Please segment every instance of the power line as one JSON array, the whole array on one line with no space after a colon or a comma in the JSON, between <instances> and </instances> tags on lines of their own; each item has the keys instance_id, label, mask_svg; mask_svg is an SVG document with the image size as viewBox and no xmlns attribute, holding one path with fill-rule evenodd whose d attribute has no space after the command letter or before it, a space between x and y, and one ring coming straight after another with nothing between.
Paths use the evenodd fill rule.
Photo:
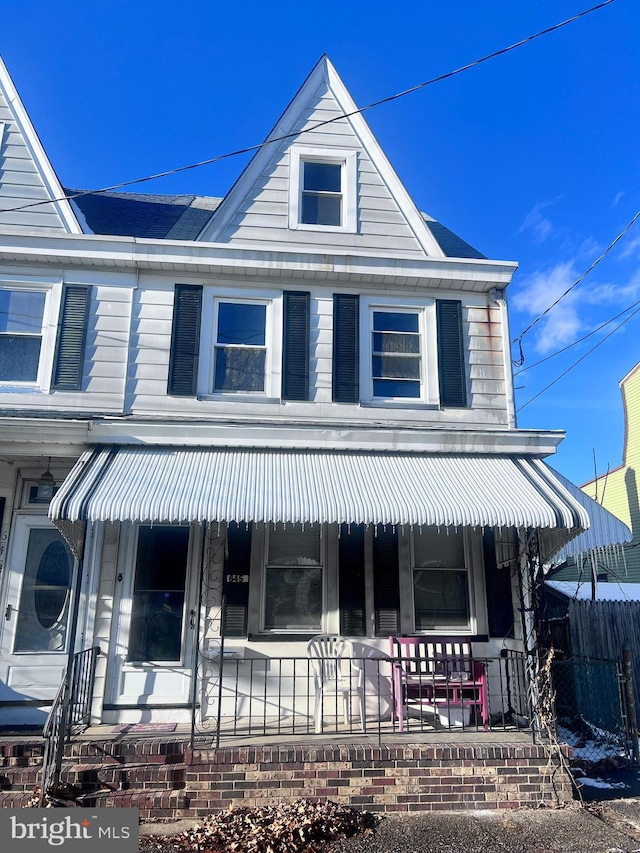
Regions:
<instances>
[{"instance_id":1,"label":"power line","mask_svg":"<svg viewBox=\"0 0 640 853\"><path fill-rule=\"evenodd\" d=\"M617 314L590 331L585 335L562 348L550 354L544 358L527 367L515 372L514 377L531 370L536 367L567 351L577 345L585 341L591 336L604 328L640 304L640 299L625 308Z\"/></svg>"},{"instance_id":2,"label":"power line","mask_svg":"<svg viewBox=\"0 0 640 853\"><path fill-rule=\"evenodd\" d=\"M604 337L582 356L562 373L520 407L516 409L517 413L521 411L553 386L584 360L627 322L640 312L640 307L638 307L626 318L613 329Z\"/></svg>"},{"instance_id":3,"label":"power line","mask_svg":"<svg viewBox=\"0 0 640 853\"><path fill-rule=\"evenodd\" d=\"M232 157L257 151L267 145L283 141L310 132L334 122L359 114L378 106L389 103L416 92L428 86L455 76L490 60L507 53L545 35L549 34L613 3L616 0L604 0L604 1L552 26L548 27L517 42L493 52L444 74L435 77L393 95L380 99L360 108L317 123L309 128L294 131L269 140L197 162L144 177L123 182L97 190L88 190L50 200L33 202L22 206L6 209L5 212L17 211L45 204L73 199L87 195L93 195L109 192L126 187L166 177L212 164Z\"/></svg>"},{"instance_id":4,"label":"power line","mask_svg":"<svg viewBox=\"0 0 640 853\"><path fill-rule=\"evenodd\" d=\"M525 334L529 331L542 319L563 299L595 269L595 268L612 250L631 228L640 217L640 212L639 210L625 227L606 248L599 257L595 259L585 272L580 275L566 291L562 294L527 326L524 330L517 338L512 341L513 344L518 344L520 356L517 362L513 362L516 367L521 367L524 363L524 355L522 347L522 340Z\"/></svg>"}]
</instances>

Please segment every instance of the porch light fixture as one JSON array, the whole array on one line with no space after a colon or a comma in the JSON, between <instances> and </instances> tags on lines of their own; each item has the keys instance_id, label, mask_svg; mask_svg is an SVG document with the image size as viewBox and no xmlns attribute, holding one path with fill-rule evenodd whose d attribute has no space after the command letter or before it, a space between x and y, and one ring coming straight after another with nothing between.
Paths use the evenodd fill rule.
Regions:
<instances>
[{"instance_id":1,"label":"porch light fixture","mask_svg":"<svg viewBox=\"0 0 640 853\"><path fill-rule=\"evenodd\" d=\"M48 460L47 470L41 475L38 481L36 499L39 501L50 501L54 495L55 481L54 477L50 470L50 456Z\"/></svg>"}]
</instances>

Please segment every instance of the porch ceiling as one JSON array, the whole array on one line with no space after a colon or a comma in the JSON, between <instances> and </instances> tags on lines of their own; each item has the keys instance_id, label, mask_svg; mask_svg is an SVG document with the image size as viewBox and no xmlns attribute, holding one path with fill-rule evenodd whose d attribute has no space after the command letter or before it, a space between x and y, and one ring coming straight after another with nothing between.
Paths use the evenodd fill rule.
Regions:
<instances>
[{"instance_id":1,"label":"porch ceiling","mask_svg":"<svg viewBox=\"0 0 640 853\"><path fill-rule=\"evenodd\" d=\"M212 522L260 522L455 526L528 527L577 532L590 526L588 513L540 460L530 457L349 451L230 449L111 446L88 450L73 469L51 503L50 518L59 526L75 521L102 522L125 521L167 523Z\"/></svg>"}]
</instances>

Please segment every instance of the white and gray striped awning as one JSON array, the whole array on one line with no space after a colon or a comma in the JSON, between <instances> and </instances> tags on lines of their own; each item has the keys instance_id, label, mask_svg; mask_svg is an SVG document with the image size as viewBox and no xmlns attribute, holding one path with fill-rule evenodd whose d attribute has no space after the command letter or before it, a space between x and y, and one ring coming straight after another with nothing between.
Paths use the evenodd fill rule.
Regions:
<instances>
[{"instance_id":1,"label":"white and gray striped awning","mask_svg":"<svg viewBox=\"0 0 640 853\"><path fill-rule=\"evenodd\" d=\"M85 453L65 480L50 505L50 518L60 527L77 522L107 522L122 521L168 523L213 522L317 523L413 526L459 526L524 527L577 532L589 528L589 514L539 459L525 457L350 451L113 446L97 448Z\"/></svg>"}]
</instances>

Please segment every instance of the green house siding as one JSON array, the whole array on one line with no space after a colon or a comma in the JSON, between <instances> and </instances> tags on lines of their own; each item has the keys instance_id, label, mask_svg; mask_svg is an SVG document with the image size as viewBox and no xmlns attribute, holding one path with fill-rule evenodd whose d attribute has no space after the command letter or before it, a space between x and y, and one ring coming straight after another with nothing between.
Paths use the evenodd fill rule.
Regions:
<instances>
[{"instance_id":1,"label":"green house siding","mask_svg":"<svg viewBox=\"0 0 640 853\"><path fill-rule=\"evenodd\" d=\"M598 573L608 573L608 581L640 582L640 507L639 503L640 483L638 475L640 468L640 363L620 382L625 418L625 433L622 465L609 473L598 477L582 486L583 491L628 525L633 535L633 541L624 546L625 563L601 557L598 561ZM590 580L591 562L585 559L584 568L572 561L558 571L553 573L554 580Z\"/></svg>"}]
</instances>

